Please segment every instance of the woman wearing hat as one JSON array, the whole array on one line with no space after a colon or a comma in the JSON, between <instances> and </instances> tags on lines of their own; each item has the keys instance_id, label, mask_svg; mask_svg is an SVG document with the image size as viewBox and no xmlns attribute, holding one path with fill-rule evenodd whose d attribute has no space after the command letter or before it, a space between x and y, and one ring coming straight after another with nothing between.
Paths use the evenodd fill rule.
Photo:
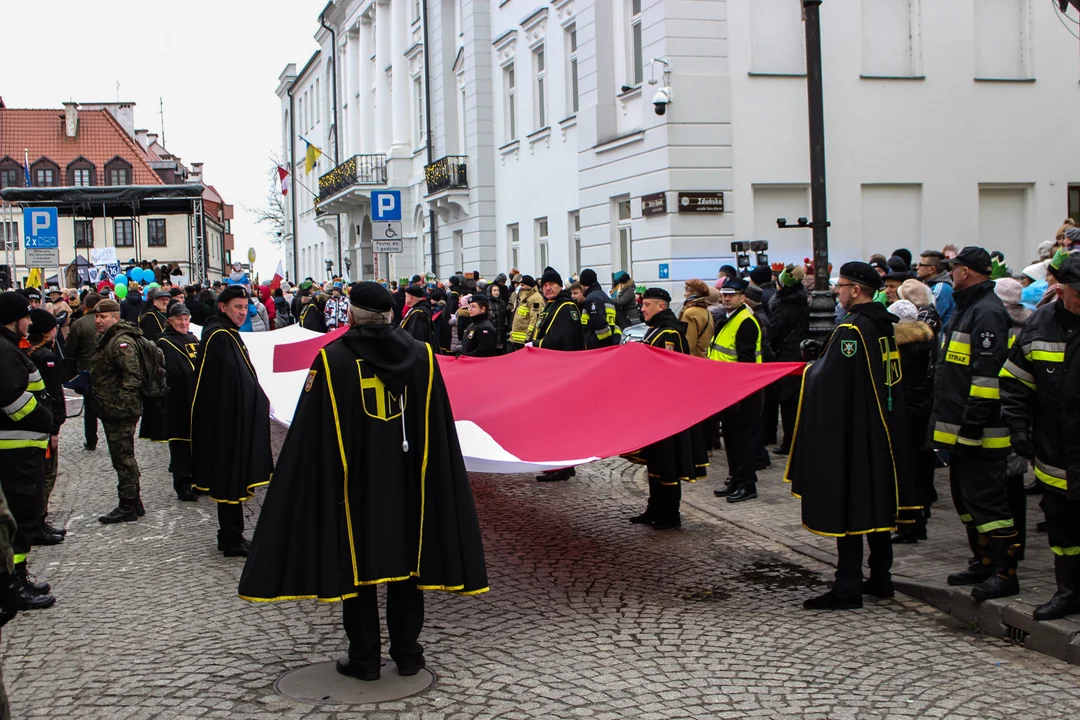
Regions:
<instances>
[{"instance_id":1,"label":"woman wearing hat","mask_svg":"<svg viewBox=\"0 0 1080 720\"><path fill-rule=\"evenodd\" d=\"M57 476L58 433L66 417L66 406L64 398L62 361L56 351L57 321L50 312L40 309L31 311L31 323L28 333L29 347L26 352L42 376L48 396L53 419L46 464L41 526L33 545L54 545L63 541L67 530L54 528L46 522L49 501Z\"/></svg>"}]
</instances>

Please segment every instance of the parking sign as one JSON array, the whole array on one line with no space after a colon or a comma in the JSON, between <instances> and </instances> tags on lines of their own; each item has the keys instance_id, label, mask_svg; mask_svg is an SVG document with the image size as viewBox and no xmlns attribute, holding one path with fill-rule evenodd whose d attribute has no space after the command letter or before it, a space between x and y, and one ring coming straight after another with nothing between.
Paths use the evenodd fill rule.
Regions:
<instances>
[{"instance_id":1,"label":"parking sign","mask_svg":"<svg viewBox=\"0 0 1080 720\"><path fill-rule=\"evenodd\" d=\"M397 221L401 221L402 217L401 206L401 192L397 190L388 190L386 191L372 191L371 196L372 220L374 222L386 221L386 222Z\"/></svg>"},{"instance_id":2,"label":"parking sign","mask_svg":"<svg viewBox=\"0 0 1080 720\"><path fill-rule=\"evenodd\" d=\"M58 249L58 212L56 208L29 208L24 210L24 247L28 249Z\"/></svg>"}]
</instances>

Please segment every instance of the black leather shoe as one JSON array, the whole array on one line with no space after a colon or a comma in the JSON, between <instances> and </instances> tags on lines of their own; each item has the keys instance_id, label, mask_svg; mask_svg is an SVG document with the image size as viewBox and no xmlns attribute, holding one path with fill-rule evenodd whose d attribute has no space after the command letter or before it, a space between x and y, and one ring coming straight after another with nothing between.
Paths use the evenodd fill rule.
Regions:
<instances>
[{"instance_id":1,"label":"black leather shoe","mask_svg":"<svg viewBox=\"0 0 1080 720\"><path fill-rule=\"evenodd\" d=\"M953 586L976 585L985 581L992 575L992 568L976 563L972 563L966 570L956 573L950 574L947 578L947 584Z\"/></svg>"},{"instance_id":2,"label":"black leather shoe","mask_svg":"<svg viewBox=\"0 0 1080 720\"><path fill-rule=\"evenodd\" d=\"M123 522L132 522L138 519L136 508L132 501L122 501L119 505L107 514L98 518L100 523L107 524L113 524Z\"/></svg>"},{"instance_id":3,"label":"black leather shoe","mask_svg":"<svg viewBox=\"0 0 1080 720\"><path fill-rule=\"evenodd\" d=\"M826 593L820 596L808 599L803 604L803 608L809 610L835 610L858 609L863 607L863 600L861 595L845 596L839 596L832 589Z\"/></svg>"},{"instance_id":4,"label":"black leather shoe","mask_svg":"<svg viewBox=\"0 0 1080 720\"><path fill-rule=\"evenodd\" d=\"M426 668L426 660L421 656L418 661L406 663L397 663L398 675L402 677L407 677L414 676L419 673L420 670Z\"/></svg>"},{"instance_id":5,"label":"black leather shoe","mask_svg":"<svg viewBox=\"0 0 1080 720\"><path fill-rule=\"evenodd\" d=\"M917 543L919 538L916 530L912 529L903 529L893 533L890 538L892 544L913 544Z\"/></svg>"},{"instance_id":6,"label":"black leather shoe","mask_svg":"<svg viewBox=\"0 0 1080 720\"><path fill-rule=\"evenodd\" d=\"M41 532L66 537L67 532L66 528L56 528L44 520L41 525Z\"/></svg>"},{"instance_id":7,"label":"black leather shoe","mask_svg":"<svg viewBox=\"0 0 1080 720\"><path fill-rule=\"evenodd\" d=\"M732 493L728 495L726 499L728 503L736 503L757 498L758 496L755 488L749 487L740 487Z\"/></svg>"},{"instance_id":8,"label":"black leather shoe","mask_svg":"<svg viewBox=\"0 0 1080 720\"><path fill-rule=\"evenodd\" d=\"M35 535L31 541L31 545L38 546L50 546L59 544L64 541L65 537L58 534L48 533L43 530L39 530Z\"/></svg>"},{"instance_id":9,"label":"black leather shoe","mask_svg":"<svg viewBox=\"0 0 1080 720\"><path fill-rule=\"evenodd\" d=\"M881 598L890 598L894 597L895 593L891 579L883 581L873 578L862 582L861 592L865 595L870 595Z\"/></svg>"},{"instance_id":10,"label":"black leather shoe","mask_svg":"<svg viewBox=\"0 0 1080 720\"><path fill-rule=\"evenodd\" d=\"M635 516L629 518L629 522L635 524L652 524L653 520L652 516L647 512L639 515Z\"/></svg>"},{"instance_id":11,"label":"black leather shoe","mask_svg":"<svg viewBox=\"0 0 1080 720\"><path fill-rule=\"evenodd\" d=\"M135 512L138 517L143 517L145 514L145 509L142 501L140 496L135 499Z\"/></svg>"},{"instance_id":12,"label":"black leather shoe","mask_svg":"<svg viewBox=\"0 0 1080 720\"><path fill-rule=\"evenodd\" d=\"M736 492L737 489L735 485L731 483L727 483L719 489L713 490L715 497L726 497Z\"/></svg>"},{"instance_id":13,"label":"black leather shoe","mask_svg":"<svg viewBox=\"0 0 1080 720\"><path fill-rule=\"evenodd\" d=\"M537 481L542 482L548 482L567 481L574 473L573 468L566 468L564 469L550 472L546 472L536 477Z\"/></svg>"},{"instance_id":14,"label":"black leather shoe","mask_svg":"<svg viewBox=\"0 0 1080 720\"><path fill-rule=\"evenodd\" d=\"M36 594L24 585L18 589L18 606L20 611L44 609L48 608L55 604L56 600L55 596L48 594Z\"/></svg>"},{"instance_id":15,"label":"black leather shoe","mask_svg":"<svg viewBox=\"0 0 1080 720\"><path fill-rule=\"evenodd\" d=\"M665 530L681 528L681 515L676 515L676 516L659 520L654 520L651 524L655 530Z\"/></svg>"},{"instance_id":16,"label":"black leather shoe","mask_svg":"<svg viewBox=\"0 0 1080 720\"><path fill-rule=\"evenodd\" d=\"M783 444L776 448L771 452L779 456L787 456L790 452L790 445Z\"/></svg>"},{"instance_id":17,"label":"black leather shoe","mask_svg":"<svg viewBox=\"0 0 1080 720\"><path fill-rule=\"evenodd\" d=\"M1033 613L1033 619L1040 621L1047 621L1061 618L1074 613L1080 612L1080 597L1068 590L1059 590L1049 601L1037 607Z\"/></svg>"},{"instance_id":18,"label":"black leather shoe","mask_svg":"<svg viewBox=\"0 0 1080 720\"><path fill-rule=\"evenodd\" d=\"M88 441L84 443L84 448L88 451L95 451L97 446L97 442L96 440L92 442Z\"/></svg>"},{"instance_id":19,"label":"black leather shoe","mask_svg":"<svg viewBox=\"0 0 1080 720\"><path fill-rule=\"evenodd\" d=\"M366 670L362 668L347 657L341 657L336 662L336 670L340 674L358 679L364 681L376 681L380 679L381 675L379 669L371 670Z\"/></svg>"},{"instance_id":20,"label":"black leather shoe","mask_svg":"<svg viewBox=\"0 0 1080 720\"><path fill-rule=\"evenodd\" d=\"M1014 572L1010 575L1005 575L998 573L993 574L990 578L972 588L971 595L974 600L981 601L1006 597L1019 594L1020 590L1018 579Z\"/></svg>"},{"instance_id":21,"label":"black leather shoe","mask_svg":"<svg viewBox=\"0 0 1080 720\"><path fill-rule=\"evenodd\" d=\"M178 500L188 502L194 502L198 499L195 493L190 489L184 490L178 490L177 493Z\"/></svg>"},{"instance_id":22,"label":"black leather shoe","mask_svg":"<svg viewBox=\"0 0 1080 720\"><path fill-rule=\"evenodd\" d=\"M35 582L26 567L25 563L20 563L15 566L15 571L16 583L28 589L32 594L39 595L45 595L50 592L51 586L47 583L41 583Z\"/></svg>"},{"instance_id":23,"label":"black leather shoe","mask_svg":"<svg viewBox=\"0 0 1080 720\"><path fill-rule=\"evenodd\" d=\"M223 548L223 553L225 557L247 557L249 553L250 543L246 540L242 540L239 544L230 545Z\"/></svg>"}]
</instances>

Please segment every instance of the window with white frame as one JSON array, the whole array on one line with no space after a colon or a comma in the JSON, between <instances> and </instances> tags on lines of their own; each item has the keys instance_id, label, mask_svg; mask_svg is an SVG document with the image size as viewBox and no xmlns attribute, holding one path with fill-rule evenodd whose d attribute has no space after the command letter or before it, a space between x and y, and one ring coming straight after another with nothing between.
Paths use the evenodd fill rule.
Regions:
<instances>
[{"instance_id":1,"label":"window with white frame","mask_svg":"<svg viewBox=\"0 0 1080 720\"><path fill-rule=\"evenodd\" d=\"M919 0L862 0L862 75L873 77L912 77L918 75L918 44L920 33L918 12Z\"/></svg>"},{"instance_id":2,"label":"window with white frame","mask_svg":"<svg viewBox=\"0 0 1080 720\"><path fill-rule=\"evenodd\" d=\"M413 82L414 88L416 127L415 138L416 136L416 148L424 147L426 137L425 112L425 106L422 79L417 77Z\"/></svg>"},{"instance_id":3,"label":"window with white frame","mask_svg":"<svg viewBox=\"0 0 1080 720\"><path fill-rule=\"evenodd\" d=\"M504 69L504 81L506 101L506 143L512 142L517 139L516 114L515 73L515 68L513 62Z\"/></svg>"},{"instance_id":4,"label":"window with white frame","mask_svg":"<svg viewBox=\"0 0 1080 720\"><path fill-rule=\"evenodd\" d=\"M974 77L981 79L1025 80L1032 78L1032 0L974 0L976 69Z\"/></svg>"},{"instance_id":5,"label":"window with white frame","mask_svg":"<svg viewBox=\"0 0 1080 720\"><path fill-rule=\"evenodd\" d=\"M316 77L315 84L314 98L315 100L314 104L315 110L315 123L320 122L321 114L322 96L320 79Z\"/></svg>"},{"instance_id":6,"label":"window with white frame","mask_svg":"<svg viewBox=\"0 0 1080 720\"><path fill-rule=\"evenodd\" d=\"M619 270L624 270L632 276L632 239L631 216L631 201L627 198L617 200L617 213L618 221L617 226L619 254L618 259Z\"/></svg>"},{"instance_id":7,"label":"window with white frame","mask_svg":"<svg viewBox=\"0 0 1080 720\"><path fill-rule=\"evenodd\" d=\"M629 47L628 60L630 64L627 75L628 80L627 85L638 86L643 83L643 58L641 0L629 0Z\"/></svg>"},{"instance_id":8,"label":"window with white frame","mask_svg":"<svg viewBox=\"0 0 1080 720\"><path fill-rule=\"evenodd\" d=\"M576 114L579 109L579 83L576 26L572 25L565 30L565 42L567 50L567 79L566 83L567 91L567 116Z\"/></svg>"},{"instance_id":9,"label":"window with white frame","mask_svg":"<svg viewBox=\"0 0 1080 720\"><path fill-rule=\"evenodd\" d=\"M538 254L538 268L542 269L549 266L549 248L548 235L549 225L547 217L536 219L537 248Z\"/></svg>"},{"instance_id":10,"label":"window with white frame","mask_svg":"<svg viewBox=\"0 0 1080 720\"><path fill-rule=\"evenodd\" d=\"M580 211L573 211L569 213L569 227L571 238L571 254L572 272L579 272L582 266L581 253L581 231Z\"/></svg>"},{"instance_id":11,"label":"window with white frame","mask_svg":"<svg viewBox=\"0 0 1080 720\"><path fill-rule=\"evenodd\" d=\"M533 57L535 74L535 129L538 130L546 126L546 76L545 55L544 46L540 45L533 53Z\"/></svg>"},{"instance_id":12,"label":"window with white frame","mask_svg":"<svg viewBox=\"0 0 1080 720\"><path fill-rule=\"evenodd\" d=\"M519 257L520 253L519 234L519 228L518 224L512 224L507 226L507 233L508 255L510 262L511 268L519 268Z\"/></svg>"}]
</instances>

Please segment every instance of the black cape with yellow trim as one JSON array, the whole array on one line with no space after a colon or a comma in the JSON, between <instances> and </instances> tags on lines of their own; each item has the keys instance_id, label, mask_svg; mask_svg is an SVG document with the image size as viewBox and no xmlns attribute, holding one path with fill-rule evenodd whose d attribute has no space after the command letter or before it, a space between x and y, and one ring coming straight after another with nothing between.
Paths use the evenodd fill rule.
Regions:
<instances>
[{"instance_id":1,"label":"black cape with yellow trim","mask_svg":"<svg viewBox=\"0 0 1080 720\"><path fill-rule=\"evenodd\" d=\"M908 453L905 400L898 351L895 345L893 323L898 319L877 301L855 306L832 334L817 361L809 365L803 374L800 404L784 480L792 482L792 493L802 499L802 525L817 534L836 537L896 529L898 509L915 509L916 498Z\"/></svg>"},{"instance_id":2,"label":"black cape with yellow trim","mask_svg":"<svg viewBox=\"0 0 1080 720\"><path fill-rule=\"evenodd\" d=\"M705 457L699 469L695 456L694 427L659 441L625 457L632 462L646 464L648 473L663 484L672 485L681 481L692 482L705 475L708 463L704 446L700 447ZM687 324L678 320L671 310L665 310L658 313L645 323L650 327L643 340L644 344L678 353L690 355L690 348L685 335Z\"/></svg>"},{"instance_id":3,"label":"black cape with yellow trim","mask_svg":"<svg viewBox=\"0 0 1080 720\"><path fill-rule=\"evenodd\" d=\"M252 498L254 488L268 483L273 469L273 461L270 442L269 400L260 386L237 327L222 314L211 319L204 327L195 366L196 383L190 410L193 485L218 502L238 503Z\"/></svg>"},{"instance_id":4,"label":"black cape with yellow trim","mask_svg":"<svg viewBox=\"0 0 1080 720\"><path fill-rule=\"evenodd\" d=\"M584 327L581 323L581 311L565 289L547 303L538 320L534 335L533 345L538 348L566 351L586 350Z\"/></svg>"},{"instance_id":5,"label":"black cape with yellow trim","mask_svg":"<svg viewBox=\"0 0 1080 720\"><path fill-rule=\"evenodd\" d=\"M170 324L158 339L157 344L164 356L168 392L160 400L144 399L139 438L160 442L190 439L192 401L195 389L195 366L200 340L192 333L180 334Z\"/></svg>"},{"instance_id":6,"label":"black cape with yellow trim","mask_svg":"<svg viewBox=\"0 0 1080 720\"><path fill-rule=\"evenodd\" d=\"M239 586L239 596L250 601L305 599L336 601L356 596L358 586L415 578L420 588L478 595L489 587L478 520L446 390L431 346L414 340L398 326L356 326L323 349L311 368L278 460L274 480L267 492Z\"/></svg>"},{"instance_id":7,"label":"black cape with yellow trim","mask_svg":"<svg viewBox=\"0 0 1080 720\"><path fill-rule=\"evenodd\" d=\"M411 307L406 309L406 313L401 323L401 328L415 339L428 344L438 353L440 349L436 336L434 324L432 320L432 305L427 299L422 299Z\"/></svg>"},{"instance_id":8,"label":"black cape with yellow trim","mask_svg":"<svg viewBox=\"0 0 1080 720\"><path fill-rule=\"evenodd\" d=\"M314 299L308 303L303 305L300 312L299 323L302 328L309 330L322 333L327 331L324 314L323 310L320 309Z\"/></svg>"}]
</instances>

